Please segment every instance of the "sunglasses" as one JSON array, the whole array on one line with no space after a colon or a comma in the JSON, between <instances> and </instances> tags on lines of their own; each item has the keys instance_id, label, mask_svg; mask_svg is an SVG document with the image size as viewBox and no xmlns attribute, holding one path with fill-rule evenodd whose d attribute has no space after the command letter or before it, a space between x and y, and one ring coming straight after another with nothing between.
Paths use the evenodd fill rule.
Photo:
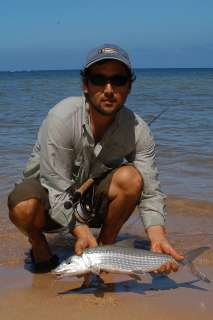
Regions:
<instances>
[{"instance_id":1,"label":"sunglasses","mask_svg":"<svg viewBox=\"0 0 213 320\"><path fill-rule=\"evenodd\" d=\"M119 75L119 74L111 76L112 77L107 77L103 75L99 74L92 74L94 75L89 75L88 79L93 85L98 86L104 86L108 83L115 86L124 86L128 83L129 79L129 77L125 75Z\"/></svg>"}]
</instances>

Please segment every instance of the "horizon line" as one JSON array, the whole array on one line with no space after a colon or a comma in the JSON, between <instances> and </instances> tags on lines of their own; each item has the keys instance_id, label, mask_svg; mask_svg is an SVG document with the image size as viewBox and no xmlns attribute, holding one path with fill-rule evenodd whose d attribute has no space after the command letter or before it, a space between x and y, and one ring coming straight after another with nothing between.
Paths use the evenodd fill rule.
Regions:
<instances>
[{"instance_id":1,"label":"horizon line","mask_svg":"<svg viewBox=\"0 0 213 320\"><path fill-rule=\"evenodd\" d=\"M67 69L64 68L60 69L30 69L6 70L0 70L0 72L9 72L13 73L18 72L52 72L69 71L80 71L81 69L82 68ZM169 69L213 69L213 67L135 67L137 68L133 68L133 70L152 70Z\"/></svg>"}]
</instances>

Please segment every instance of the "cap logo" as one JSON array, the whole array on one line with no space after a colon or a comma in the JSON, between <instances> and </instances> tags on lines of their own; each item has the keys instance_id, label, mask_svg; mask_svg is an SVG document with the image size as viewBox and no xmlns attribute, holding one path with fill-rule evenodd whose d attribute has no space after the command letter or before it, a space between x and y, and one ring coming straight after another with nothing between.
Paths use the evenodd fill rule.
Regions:
<instances>
[{"instance_id":1,"label":"cap logo","mask_svg":"<svg viewBox=\"0 0 213 320\"><path fill-rule=\"evenodd\" d=\"M97 52L100 54L105 54L116 53L119 51L115 48L106 47L101 49Z\"/></svg>"}]
</instances>

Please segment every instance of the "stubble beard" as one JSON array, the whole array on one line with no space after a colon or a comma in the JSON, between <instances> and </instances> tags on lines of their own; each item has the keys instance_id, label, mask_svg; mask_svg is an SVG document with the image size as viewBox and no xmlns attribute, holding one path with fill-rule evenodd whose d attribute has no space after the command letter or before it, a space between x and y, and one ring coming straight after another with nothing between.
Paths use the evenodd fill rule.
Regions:
<instances>
[{"instance_id":1,"label":"stubble beard","mask_svg":"<svg viewBox=\"0 0 213 320\"><path fill-rule=\"evenodd\" d=\"M122 105L121 105L117 107L115 108L117 109L110 110L106 108L106 109L104 108L100 105L95 105L90 103L91 107L98 113L104 116L114 116L119 112L122 107Z\"/></svg>"},{"instance_id":2,"label":"stubble beard","mask_svg":"<svg viewBox=\"0 0 213 320\"><path fill-rule=\"evenodd\" d=\"M85 95L86 101L93 110L94 110L101 115L110 117L111 116L115 116L120 110L123 106L123 104L116 107L116 109L114 109L110 110L110 108L106 108L102 107L99 103L99 105L92 103L92 102L88 95Z\"/></svg>"}]
</instances>

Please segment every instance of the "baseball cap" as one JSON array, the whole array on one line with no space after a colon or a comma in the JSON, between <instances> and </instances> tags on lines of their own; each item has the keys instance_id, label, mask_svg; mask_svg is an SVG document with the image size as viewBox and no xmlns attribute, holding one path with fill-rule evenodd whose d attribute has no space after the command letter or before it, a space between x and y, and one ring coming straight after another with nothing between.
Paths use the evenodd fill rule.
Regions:
<instances>
[{"instance_id":1,"label":"baseball cap","mask_svg":"<svg viewBox=\"0 0 213 320\"><path fill-rule=\"evenodd\" d=\"M104 44L100 46L91 50L88 54L84 68L85 69L89 67L93 64L99 61L108 59L117 60L125 64L128 68L128 69L132 70L131 63L128 55L127 52L118 46L113 44Z\"/></svg>"}]
</instances>

